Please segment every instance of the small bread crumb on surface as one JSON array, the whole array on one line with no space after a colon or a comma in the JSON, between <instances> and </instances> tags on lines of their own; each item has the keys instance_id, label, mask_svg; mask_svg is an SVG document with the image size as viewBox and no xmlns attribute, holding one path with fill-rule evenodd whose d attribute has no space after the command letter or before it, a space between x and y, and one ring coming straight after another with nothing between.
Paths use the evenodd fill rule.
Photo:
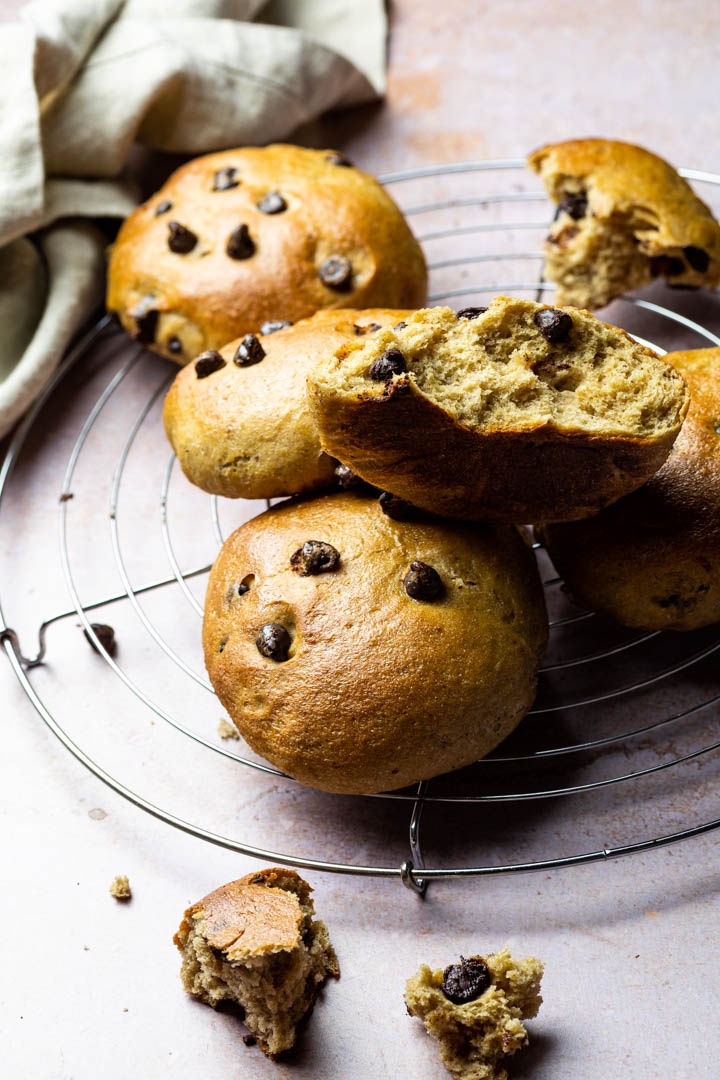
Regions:
<instances>
[{"instance_id":1,"label":"small bread crumb on surface","mask_svg":"<svg viewBox=\"0 0 720 1080\"><path fill-rule=\"evenodd\" d=\"M128 877L127 875L117 875L113 880L110 886L109 891L112 896L119 900L130 900L132 893Z\"/></svg>"},{"instance_id":2,"label":"small bread crumb on surface","mask_svg":"<svg viewBox=\"0 0 720 1080\"><path fill-rule=\"evenodd\" d=\"M239 734L236 728L223 716L218 723L218 733L222 739L234 739L239 740Z\"/></svg>"},{"instance_id":3,"label":"small bread crumb on surface","mask_svg":"<svg viewBox=\"0 0 720 1080\"><path fill-rule=\"evenodd\" d=\"M405 1000L408 1013L421 1019L429 1035L439 1043L441 1061L456 1080L507 1080L506 1062L509 1057L528 1044L528 1035L522 1021L535 1017L542 1001L540 992L543 964L531 956L516 961L506 947L497 953L463 958L443 969L431 970L426 964L406 983Z\"/></svg>"}]
</instances>

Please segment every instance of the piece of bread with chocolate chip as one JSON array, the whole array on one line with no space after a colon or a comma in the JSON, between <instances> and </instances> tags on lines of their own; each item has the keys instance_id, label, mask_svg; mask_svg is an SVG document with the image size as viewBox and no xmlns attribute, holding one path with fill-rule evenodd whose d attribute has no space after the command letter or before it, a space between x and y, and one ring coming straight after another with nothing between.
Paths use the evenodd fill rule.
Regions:
<instances>
[{"instance_id":1,"label":"piece of bread with chocolate chip","mask_svg":"<svg viewBox=\"0 0 720 1080\"><path fill-rule=\"evenodd\" d=\"M518 962L505 947L497 953L463 958L443 969L432 970L426 964L406 983L405 1000L408 1013L422 1020L429 1035L438 1042L443 1063L456 1080L507 1080L506 1064L509 1057L528 1044L528 1034L523 1022L536 1016L543 1000L539 992L544 964L530 956Z\"/></svg>"},{"instance_id":2,"label":"piece of bread with chocolate chip","mask_svg":"<svg viewBox=\"0 0 720 1080\"><path fill-rule=\"evenodd\" d=\"M682 375L690 389L690 408L678 438L665 464L644 486L587 521L546 527L538 532L556 566L578 603L612 617L624 625L647 630L692 630L720 621L720 348L669 354L665 357Z\"/></svg>"},{"instance_id":3,"label":"piece of bread with chocolate chip","mask_svg":"<svg viewBox=\"0 0 720 1080\"><path fill-rule=\"evenodd\" d=\"M177 170L157 193L128 217L119 233L110 258L107 304L131 335L150 348L184 365L207 349L218 349L237 337L258 332L267 321L297 321L322 308L382 306L413 309L426 301L426 274L423 254L398 207L374 178L354 167L336 152L283 145L232 150L195 159Z\"/></svg>"},{"instance_id":4,"label":"piece of bread with chocolate chip","mask_svg":"<svg viewBox=\"0 0 720 1080\"><path fill-rule=\"evenodd\" d=\"M225 543L212 569L206 597L203 636L205 663L217 696L252 749L289 775L309 785L333 792L370 793L399 787L468 764L489 752L517 725L531 705L547 633L544 599L533 554L524 536L514 528L444 521L390 500L348 491L282 504L242 525Z\"/></svg>"},{"instance_id":5,"label":"piece of bread with chocolate chip","mask_svg":"<svg viewBox=\"0 0 720 1080\"><path fill-rule=\"evenodd\" d=\"M238 1004L244 1012L244 1022L265 1054L272 1058L294 1047L297 1025L312 1007L318 990L328 975L339 977L339 966L324 923L315 919L310 886L294 871L278 867L266 869L221 886L186 911L174 941L182 955L181 977L185 991L214 1007L226 1000Z\"/></svg>"},{"instance_id":6,"label":"piece of bread with chocolate chip","mask_svg":"<svg viewBox=\"0 0 720 1080\"><path fill-rule=\"evenodd\" d=\"M596 309L625 292L645 285L660 275L671 285L684 288L715 287L720 283L720 228L711 211L673 167L660 158L639 146L606 139L580 139L542 147L529 156L528 165L539 173L558 209L545 246L545 276L557 284L556 303Z\"/></svg>"},{"instance_id":7,"label":"piece of bread with chocolate chip","mask_svg":"<svg viewBox=\"0 0 720 1080\"><path fill-rule=\"evenodd\" d=\"M304 493L334 484L337 462L323 451L314 420L307 405L305 386L307 373L321 355L330 354L347 340L356 340L386 325L395 325L410 313L403 310L362 310L323 310L297 324L256 336L246 335L217 352L206 353L178 373L165 401L164 419L167 436L188 479L207 492L232 498L262 499Z\"/></svg>"},{"instance_id":8,"label":"piece of bread with chocolate chip","mask_svg":"<svg viewBox=\"0 0 720 1080\"><path fill-rule=\"evenodd\" d=\"M561 310L518 299L498 297L486 308L466 309L456 314L448 308L423 309L410 316L402 329L382 329L369 338L349 343L318 363L308 377L309 400L325 450L366 480L432 512L454 517L515 522L564 521L588 516L645 482L664 463L687 410L687 388L672 366L620 330L576 309Z\"/></svg>"}]
</instances>

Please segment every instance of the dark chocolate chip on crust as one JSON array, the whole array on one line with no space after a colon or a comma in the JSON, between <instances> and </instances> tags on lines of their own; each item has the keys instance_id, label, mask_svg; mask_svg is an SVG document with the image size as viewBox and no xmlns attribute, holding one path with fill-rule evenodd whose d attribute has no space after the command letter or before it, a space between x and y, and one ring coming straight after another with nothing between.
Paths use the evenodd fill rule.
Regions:
<instances>
[{"instance_id":1,"label":"dark chocolate chip on crust","mask_svg":"<svg viewBox=\"0 0 720 1080\"><path fill-rule=\"evenodd\" d=\"M566 193L558 204L557 209L556 217L562 212L566 213L575 220L579 220L586 216L588 204L586 195L579 193Z\"/></svg>"},{"instance_id":2,"label":"dark chocolate chip on crust","mask_svg":"<svg viewBox=\"0 0 720 1080\"><path fill-rule=\"evenodd\" d=\"M691 245L683 247L683 252L690 267L700 273L705 273L708 269L710 262L710 257L704 249Z\"/></svg>"},{"instance_id":3,"label":"dark chocolate chip on crust","mask_svg":"<svg viewBox=\"0 0 720 1080\"><path fill-rule=\"evenodd\" d=\"M345 464L339 463L335 466L334 475L338 485L341 489L346 490L366 486L364 481Z\"/></svg>"},{"instance_id":4,"label":"dark chocolate chip on crust","mask_svg":"<svg viewBox=\"0 0 720 1080\"><path fill-rule=\"evenodd\" d=\"M154 343L159 313L153 306L155 302L155 296L145 296L130 313L135 322L135 328L132 335L138 342L145 344Z\"/></svg>"},{"instance_id":5,"label":"dark chocolate chip on crust","mask_svg":"<svg viewBox=\"0 0 720 1080\"><path fill-rule=\"evenodd\" d=\"M171 251L178 254L186 254L193 250L197 244L198 238L195 233L185 226L175 221L168 222L168 245Z\"/></svg>"},{"instance_id":6,"label":"dark chocolate chip on crust","mask_svg":"<svg viewBox=\"0 0 720 1080\"><path fill-rule=\"evenodd\" d=\"M169 200L163 200L159 203L158 203L155 209L155 216L160 216L172 209L173 203Z\"/></svg>"},{"instance_id":7,"label":"dark chocolate chip on crust","mask_svg":"<svg viewBox=\"0 0 720 1080\"><path fill-rule=\"evenodd\" d=\"M267 879L263 873L256 873L251 879L250 883L255 884L264 885Z\"/></svg>"},{"instance_id":8,"label":"dark chocolate chip on crust","mask_svg":"<svg viewBox=\"0 0 720 1080\"><path fill-rule=\"evenodd\" d=\"M395 331L399 331L407 327L407 321L402 320L396 324L393 328Z\"/></svg>"},{"instance_id":9,"label":"dark chocolate chip on crust","mask_svg":"<svg viewBox=\"0 0 720 1080\"><path fill-rule=\"evenodd\" d=\"M475 319L488 310L488 308L483 306L477 307L469 307L461 309L457 312L457 318L469 320Z\"/></svg>"},{"instance_id":10,"label":"dark chocolate chip on crust","mask_svg":"<svg viewBox=\"0 0 720 1080\"><path fill-rule=\"evenodd\" d=\"M223 167L215 172L213 178L213 191L222 191L231 189L239 186L240 181L237 177L237 170L233 167Z\"/></svg>"},{"instance_id":11,"label":"dark chocolate chip on crust","mask_svg":"<svg viewBox=\"0 0 720 1080\"><path fill-rule=\"evenodd\" d=\"M363 336L367 334L375 332L381 328L379 324L373 322L363 326L355 324L353 326L353 331L356 336Z\"/></svg>"},{"instance_id":12,"label":"dark chocolate chip on crust","mask_svg":"<svg viewBox=\"0 0 720 1080\"><path fill-rule=\"evenodd\" d=\"M556 308L545 308L535 312L534 322L544 338L552 344L564 342L568 337L572 329L572 318L566 313Z\"/></svg>"},{"instance_id":13,"label":"dark chocolate chip on crust","mask_svg":"<svg viewBox=\"0 0 720 1080\"><path fill-rule=\"evenodd\" d=\"M242 367L247 366L251 366L258 363L264 359L266 353L258 338L252 334L248 334L243 338L234 355L233 360L235 364Z\"/></svg>"},{"instance_id":14,"label":"dark chocolate chip on crust","mask_svg":"<svg viewBox=\"0 0 720 1080\"><path fill-rule=\"evenodd\" d=\"M323 262L318 271L319 279L328 287L340 291L350 288L352 277L352 265L347 257L336 255L332 255Z\"/></svg>"},{"instance_id":15,"label":"dark chocolate chip on crust","mask_svg":"<svg viewBox=\"0 0 720 1080\"><path fill-rule=\"evenodd\" d=\"M371 364L368 373L369 378L378 382L387 382L395 375L399 375L406 371L406 365L403 353L398 348L389 348Z\"/></svg>"},{"instance_id":16,"label":"dark chocolate chip on crust","mask_svg":"<svg viewBox=\"0 0 720 1080\"><path fill-rule=\"evenodd\" d=\"M269 623L262 626L256 638L256 647L262 655L277 662L283 662L287 660L292 638L285 627L278 623Z\"/></svg>"},{"instance_id":17,"label":"dark chocolate chip on crust","mask_svg":"<svg viewBox=\"0 0 720 1080\"><path fill-rule=\"evenodd\" d=\"M681 258L664 255L652 257L650 263L650 271L653 276L661 276L668 277L677 276L684 273L686 269L685 264Z\"/></svg>"},{"instance_id":18,"label":"dark chocolate chip on crust","mask_svg":"<svg viewBox=\"0 0 720 1080\"><path fill-rule=\"evenodd\" d=\"M379 504L381 509L384 514L394 520L403 521L410 520L417 515L417 510L415 506L409 502L384 490L379 497Z\"/></svg>"},{"instance_id":19,"label":"dark chocolate chip on crust","mask_svg":"<svg viewBox=\"0 0 720 1080\"><path fill-rule=\"evenodd\" d=\"M352 167L352 162L345 156L342 153L335 151L329 153L325 155L325 160L330 163L339 166Z\"/></svg>"},{"instance_id":20,"label":"dark chocolate chip on crust","mask_svg":"<svg viewBox=\"0 0 720 1080\"><path fill-rule=\"evenodd\" d=\"M301 576L313 576L335 570L340 562L340 554L332 545L322 541L310 540L304 542L302 546L293 553L290 560L291 568Z\"/></svg>"},{"instance_id":21,"label":"dark chocolate chip on crust","mask_svg":"<svg viewBox=\"0 0 720 1080\"><path fill-rule=\"evenodd\" d=\"M251 1034L246 1034L242 1036L244 1045L248 1047L252 1047L256 1045L257 1041L256 1037Z\"/></svg>"},{"instance_id":22,"label":"dark chocolate chip on crust","mask_svg":"<svg viewBox=\"0 0 720 1080\"><path fill-rule=\"evenodd\" d=\"M272 215L280 213L287 209L287 202L279 192L275 191L270 191L263 197L257 205L258 210L265 214Z\"/></svg>"},{"instance_id":23,"label":"dark chocolate chip on crust","mask_svg":"<svg viewBox=\"0 0 720 1080\"><path fill-rule=\"evenodd\" d=\"M180 340L175 336L173 336L168 339L167 343L167 347L170 352L175 355L182 353L182 344Z\"/></svg>"},{"instance_id":24,"label":"dark chocolate chip on crust","mask_svg":"<svg viewBox=\"0 0 720 1080\"><path fill-rule=\"evenodd\" d=\"M100 644L110 656L114 656L116 649L116 642L114 630L110 625L97 623L91 623L91 628L94 632ZM85 637L95 652L99 653L99 649L85 629L83 632Z\"/></svg>"},{"instance_id":25,"label":"dark chocolate chip on crust","mask_svg":"<svg viewBox=\"0 0 720 1080\"><path fill-rule=\"evenodd\" d=\"M263 323L260 329L261 334L265 336L269 335L286 328L292 326L292 322L285 320L270 320Z\"/></svg>"},{"instance_id":26,"label":"dark chocolate chip on crust","mask_svg":"<svg viewBox=\"0 0 720 1080\"><path fill-rule=\"evenodd\" d=\"M250 235L247 224L242 224L231 232L226 245L226 252L229 257L238 260L243 260L251 257L254 253L256 249L256 245Z\"/></svg>"},{"instance_id":27,"label":"dark chocolate chip on crust","mask_svg":"<svg viewBox=\"0 0 720 1080\"><path fill-rule=\"evenodd\" d=\"M445 590L441 577L433 567L426 563L418 560L414 560L410 563L410 567L403 580L406 593L413 599L421 601L432 601L440 598Z\"/></svg>"},{"instance_id":28,"label":"dark chocolate chip on crust","mask_svg":"<svg viewBox=\"0 0 720 1080\"><path fill-rule=\"evenodd\" d=\"M461 1005L476 999L490 986L492 979L488 968L484 961L481 957L473 957L466 959L461 956L461 963L453 964L445 968L443 975L442 991L446 998L455 1004Z\"/></svg>"},{"instance_id":29,"label":"dark chocolate chip on crust","mask_svg":"<svg viewBox=\"0 0 720 1080\"><path fill-rule=\"evenodd\" d=\"M195 362L195 368L197 379L203 379L226 366L226 362L219 352L215 350L207 350L198 357Z\"/></svg>"}]
</instances>

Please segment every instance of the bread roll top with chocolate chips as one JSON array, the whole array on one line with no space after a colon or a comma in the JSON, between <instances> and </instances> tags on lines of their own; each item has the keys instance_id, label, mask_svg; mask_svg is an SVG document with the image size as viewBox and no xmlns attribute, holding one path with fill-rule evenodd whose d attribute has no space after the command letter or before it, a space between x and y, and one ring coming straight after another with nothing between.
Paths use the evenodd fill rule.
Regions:
<instances>
[{"instance_id":1,"label":"bread roll top with chocolate chips","mask_svg":"<svg viewBox=\"0 0 720 1080\"><path fill-rule=\"evenodd\" d=\"M205 353L178 373L165 401L164 420L167 436L188 479L207 492L232 498L262 499L304 493L334 484L336 461L322 450L318 431L307 404L305 388L306 375L321 355L330 354L344 342L361 340L383 326L394 325L411 314L406 310L358 310L323 310L297 324L277 329L271 323L266 334L246 335L212 354Z\"/></svg>"},{"instance_id":2,"label":"bread roll top with chocolate chips","mask_svg":"<svg viewBox=\"0 0 720 1080\"><path fill-rule=\"evenodd\" d=\"M177 170L156 194L129 216L119 233L110 258L107 305L136 340L184 365L206 349L217 349L239 336L258 332L266 320L300 320L323 308L383 306L413 308L425 302L426 272L423 254L396 204L374 178L352 166L334 152L278 144L232 150L197 158Z\"/></svg>"},{"instance_id":3,"label":"bread roll top with chocolate chips","mask_svg":"<svg viewBox=\"0 0 720 1080\"><path fill-rule=\"evenodd\" d=\"M432 308L414 312L401 329L382 329L366 339L349 342L318 362L308 376L308 397L324 449L369 482L430 511L457 518L523 522L572 520L590 515L645 482L662 465L678 433L687 408L687 389L675 368L621 331L578 309L563 310L509 297L496 297L487 309Z\"/></svg>"},{"instance_id":4,"label":"bread roll top with chocolate chips","mask_svg":"<svg viewBox=\"0 0 720 1080\"><path fill-rule=\"evenodd\" d=\"M387 516L376 496L337 492L319 498L287 502L242 525L225 543L212 570L206 598L203 639L206 666L217 695L251 748L289 775L309 785L335 792L374 792L395 788L468 764L490 751L525 716L534 696L537 670L548 633L543 596L532 550L516 528L445 521L415 510L402 521Z\"/></svg>"},{"instance_id":5,"label":"bread roll top with chocolate chips","mask_svg":"<svg viewBox=\"0 0 720 1080\"><path fill-rule=\"evenodd\" d=\"M678 438L664 466L642 487L587 521L547 527L540 533L554 562L579 604L611 616L626 626L648 630L692 630L720 621L720 348L667 354L666 358L685 379L690 391L690 408Z\"/></svg>"}]
</instances>

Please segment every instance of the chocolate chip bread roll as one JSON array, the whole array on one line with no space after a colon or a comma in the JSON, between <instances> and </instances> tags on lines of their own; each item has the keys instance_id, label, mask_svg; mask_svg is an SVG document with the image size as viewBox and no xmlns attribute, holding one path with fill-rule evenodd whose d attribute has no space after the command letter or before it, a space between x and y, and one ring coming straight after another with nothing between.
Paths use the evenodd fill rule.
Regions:
<instances>
[{"instance_id":1,"label":"chocolate chip bread roll","mask_svg":"<svg viewBox=\"0 0 720 1080\"><path fill-rule=\"evenodd\" d=\"M202 637L206 667L220 701L252 749L302 783L333 792L366 793L395 788L469 764L495 747L525 715L535 695L536 673L548 634L544 601L533 554L524 537L515 528L447 522L369 495L342 492L285 503L244 524L226 541L209 577Z\"/></svg>"},{"instance_id":2,"label":"chocolate chip bread roll","mask_svg":"<svg viewBox=\"0 0 720 1080\"><path fill-rule=\"evenodd\" d=\"M675 287L716 287L720 281L720 227L709 209L671 165L639 146L606 139L580 139L543 147L529 156L528 165L540 174L558 209L546 243L545 276L557 284L556 303L599 309L624 292L643 286L660 275Z\"/></svg>"},{"instance_id":3,"label":"chocolate chip bread roll","mask_svg":"<svg viewBox=\"0 0 720 1080\"><path fill-rule=\"evenodd\" d=\"M368 338L347 344L319 362L308 377L308 396L324 448L365 480L430 511L452 517L512 522L565 521L588 516L642 484L663 464L678 433L687 408L687 392L682 379L670 364L634 341L626 333L576 309L561 310L514 298L496 297L488 308L470 308L456 314L446 307L416 311L401 328L383 329Z\"/></svg>"},{"instance_id":4,"label":"chocolate chip bread roll","mask_svg":"<svg viewBox=\"0 0 720 1080\"><path fill-rule=\"evenodd\" d=\"M647 630L692 630L720 621L720 348L669 354L665 356L688 382L691 408L667 462L643 487L587 521L546 527L539 532L558 570L578 602L591 609L611 616L624 625Z\"/></svg>"},{"instance_id":5,"label":"chocolate chip bread roll","mask_svg":"<svg viewBox=\"0 0 720 1080\"><path fill-rule=\"evenodd\" d=\"M324 310L292 326L264 326L264 333L239 338L219 351L207 352L179 371L165 401L164 419L167 436L188 479L208 493L234 498L261 499L304 493L335 484L337 461L323 451L317 427L307 405L305 386L307 373L323 354L332 354L343 342L360 340L384 326L395 325L407 316L409 311L377 309L361 310Z\"/></svg>"},{"instance_id":6,"label":"chocolate chip bread roll","mask_svg":"<svg viewBox=\"0 0 720 1080\"><path fill-rule=\"evenodd\" d=\"M253 873L218 888L186 911L174 941L183 956L181 975L184 988L190 994L215 1007L223 1001L235 1002L243 1011L245 1024L264 1053L272 1058L294 1047L297 1025L312 1007L319 988L328 975L339 977L339 966L324 923L315 919L310 886L295 871L276 867Z\"/></svg>"},{"instance_id":7,"label":"chocolate chip bread roll","mask_svg":"<svg viewBox=\"0 0 720 1080\"><path fill-rule=\"evenodd\" d=\"M179 168L159 191L130 215L118 234L110 259L107 304L131 335L150 348L182 364L247 334L258 334L265 322L296 321L322 308L363 307L414 308L426 301L426 270L423 254L396 204L374 178L356 168L336 152L283 145L232 150L198 158Z\"/></svg>"}]
</instances>

